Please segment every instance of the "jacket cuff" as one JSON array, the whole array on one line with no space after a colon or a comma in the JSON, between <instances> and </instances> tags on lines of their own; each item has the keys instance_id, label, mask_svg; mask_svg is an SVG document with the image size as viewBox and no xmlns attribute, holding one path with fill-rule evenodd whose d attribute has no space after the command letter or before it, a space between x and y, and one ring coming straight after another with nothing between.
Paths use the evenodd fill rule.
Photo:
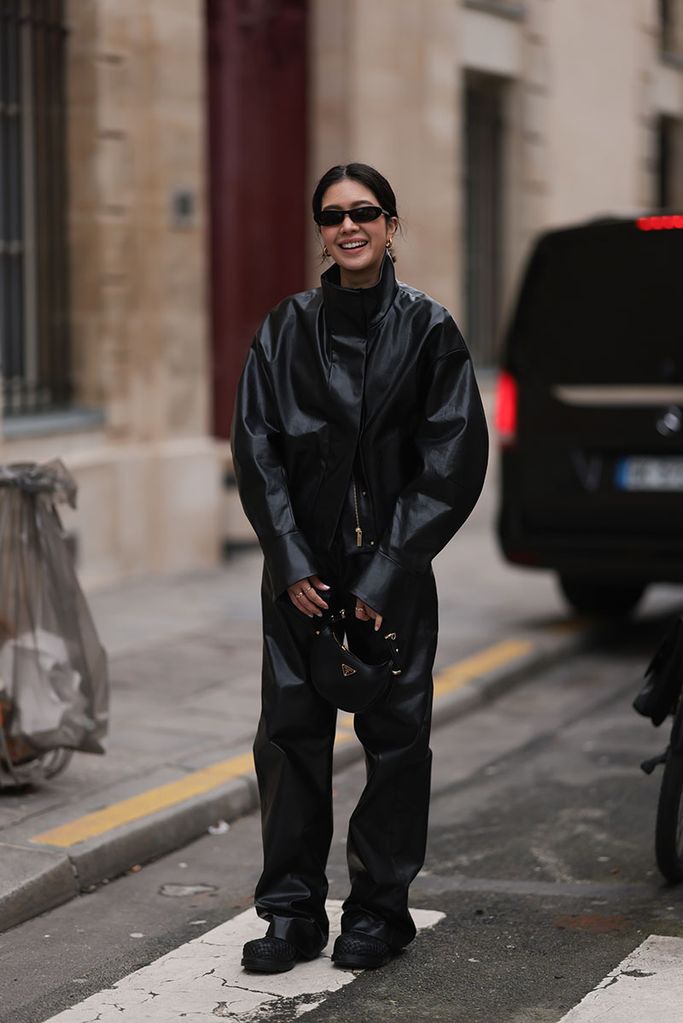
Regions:
<instances>
[{"instance_id":1,"label":"jacket cuff","mask_svg":"<svg viewBox=\"0 0 683 1023\"><path fill-rule=\"evenodd\" d=\"M404 568L378 550L354 583L349 586L350 591L379 613L390 623L401 616L401 610L405 608L415 590L415 583L419 577L415 573Z\"/></svg>"},{"instance_id":2,"label":"jacket cuff","mask_svg":"<svg viewBox=\"0 0 683 1023\"><path fill-rule=\"evenodd\" d=\"M261 543L266 564L272 585L274 597L278 598L292 584L313 574L318 571L309 545L301 532L295 531L273 538L266 543Z\"/></svg>"}]
</instances>

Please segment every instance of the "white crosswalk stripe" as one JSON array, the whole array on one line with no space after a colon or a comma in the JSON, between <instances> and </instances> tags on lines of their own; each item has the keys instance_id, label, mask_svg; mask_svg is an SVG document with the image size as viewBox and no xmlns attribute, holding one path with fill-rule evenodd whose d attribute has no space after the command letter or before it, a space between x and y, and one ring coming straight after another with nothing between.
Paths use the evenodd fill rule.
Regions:
<instances>
[{"instance_id":1,"label":"white crosswalk stripe","mask_svg":"<svg viewBox=\"0 0 683 1023\"><path fill-rule=\"evenodd\" d=\"M562 1019L559 1023L679 1023L683 1010L683 938L652 935L639 946Z\"/></svg>"},{"instance_id":2,"label":"white crosswalk stripe","mask_svg":"<svg viewBox=\"0 0 683 1023\"><path fill-rule=\"evenodd\" d=\"M316 1007L332 992L353 981L356 974L332 966L329 955L340 924L342 903L330 900L327 904L331 927L330 942L324 955L312 962L298 964L290 973L270 975L246 974L240 966L242 943L264 934L264 924L251 909L176 949L104 990L53 1017L47 1023L147 1023L176 1023L195 1020L226 1019L241 1023L257 1023L277 1010L287 1010L293 1020ZM434 926L445 914L436 911L412 910L418 930Z\"/></svg>"}]
</instances>

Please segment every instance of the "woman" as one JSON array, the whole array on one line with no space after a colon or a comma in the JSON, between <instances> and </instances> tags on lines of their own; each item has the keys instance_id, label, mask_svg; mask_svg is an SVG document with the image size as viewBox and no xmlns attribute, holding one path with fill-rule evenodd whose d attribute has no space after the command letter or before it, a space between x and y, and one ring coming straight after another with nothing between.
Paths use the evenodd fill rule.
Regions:
<instances>
[{"instance_id":1,"label":"woman","mask_svg":"<svg viewBox=\"0 0 683 1023\"><path fill-rule=\"evenodd\" d=\"M367 785L350 820L347 849L351 887L331 960L347 968L380 967L412 940L416 931L408 909L408 887L424 862L431 761L429 745L433 665L437 636L437 603L431 561L467 518L480 494L487 462L487 428L468 352L451 315L429 296L396 281L391 250L399 221L394 193L387 180L370 166L356 163L332 168L320 179L313 196L313 212L327 256L334 261L318 288L288 297L267 316L252 344L239 387L232 439L235 470L243 505L262 546L265 561L262 590L264 638L262 712L254 748L262 811L264 866L256 891L256 909L269 924L266 937L246 943L242 962L246 969L276 973L320 954L328 939L326 863L332 834L331 780L336 711L310 684L308 658L316 620L333 600L356 610L345 629L351 650L370 661L382 624L398 633L403 668L383 702L355 718L355 730L366 751Z\"/></svg>"}]
</instances>

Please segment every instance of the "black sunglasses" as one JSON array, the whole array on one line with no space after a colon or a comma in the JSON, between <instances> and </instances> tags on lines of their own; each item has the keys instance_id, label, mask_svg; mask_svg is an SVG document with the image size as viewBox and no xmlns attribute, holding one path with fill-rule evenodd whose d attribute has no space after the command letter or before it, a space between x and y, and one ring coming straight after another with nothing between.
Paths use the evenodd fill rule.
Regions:
<instances>
[{"instance_id":1,"label":"black sunglasses","mask_svg":"<svg viewBox=\"0 0 683 1023\"><path fill-rule=\"evenodd\" d=\"M357 224L371 222L377 220L382 214L388 217L392 216L381 207L373 205L365 205L346 210L338 209L328 209L322 210L314 216L314 220L318 225L328 227L341 225L347 214L353 222Z\"/></svg>"}]
</instances>

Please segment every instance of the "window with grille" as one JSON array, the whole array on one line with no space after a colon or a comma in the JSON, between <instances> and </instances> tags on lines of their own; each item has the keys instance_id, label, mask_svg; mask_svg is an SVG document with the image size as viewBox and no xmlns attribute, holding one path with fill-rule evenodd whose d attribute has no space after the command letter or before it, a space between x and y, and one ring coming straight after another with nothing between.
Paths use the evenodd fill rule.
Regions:
<instances>
[{"instance_id":1,"label":"window with grille","mask_svg":"<svg viewBox=\"0 0 683 1023\"><path fill-rule=\"evenodd\" d=\"M9 416L45 412L67 407L71 398L69 349L65 124L65 44L64 0L0 0L0 341L4 415Z\"/></svg>"}]
</instances>

